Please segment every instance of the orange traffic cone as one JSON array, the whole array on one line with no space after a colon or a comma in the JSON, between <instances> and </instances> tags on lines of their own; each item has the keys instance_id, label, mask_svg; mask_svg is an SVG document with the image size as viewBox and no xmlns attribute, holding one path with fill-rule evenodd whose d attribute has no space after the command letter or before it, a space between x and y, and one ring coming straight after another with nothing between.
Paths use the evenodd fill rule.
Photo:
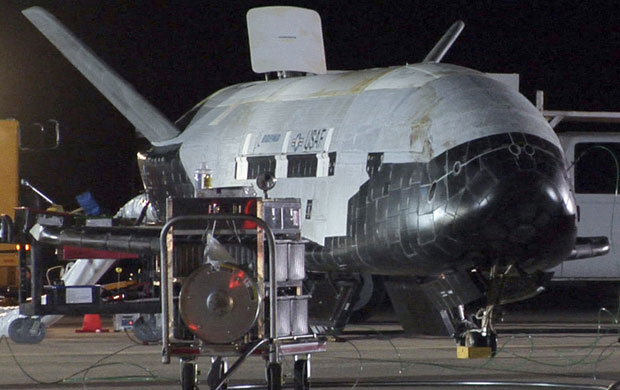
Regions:
<instances>
[{"instance_id":1,"label":"orange traffic cone","mask_svg":"<svg viewBox=\"0 0 620 390\"><path fill-rule=\"evenodd\" d=\"M103 329L101 319L99 314L85 314L83 320L83 325L82 329L76 330L76 333L94 332L98 333L103 332L109 332L109 329Z\"/></svg>"}]
</instances>

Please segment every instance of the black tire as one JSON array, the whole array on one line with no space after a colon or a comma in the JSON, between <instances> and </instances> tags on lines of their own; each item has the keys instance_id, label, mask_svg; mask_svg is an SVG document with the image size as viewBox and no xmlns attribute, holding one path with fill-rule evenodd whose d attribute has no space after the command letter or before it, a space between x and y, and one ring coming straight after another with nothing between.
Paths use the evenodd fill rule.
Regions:
<instances>
[{"instance_id":1,"label":"black tire","mask_svg":"<svg viewBox=\"0 0 620 390\"><path fill-rule=\"evenodd\" d=\"M8 332L10 339L19 344L38 344L46 337L46 328L45 323L41 322L41 318L23 317L15 318L9 325Z\"/></svg>"},{"instance_id":2,"label":"black tire","mask_svg":"<svg viewBox=\"0 0 620 390\"><path fill-rule=\"evenodd\" d=\"M491 356L495 356L497 349L497 334L494 332L489 333L487 336L482 336L482 334L478 332L468 332L459 339L459 345L463 346L472 347L491 347Z\"/></svg>"},{"instance_id":3,"label":"black tire","mask_svg":"<svg viewBox=\"0 0 620 390\"><path fill-rule=\"evenodd\" d=\"M484 337L478 332L471 331L467 331L463 337L462 345L468 347L477 347L486 346L486 341Z\"/></svg>"},{"instance_id":4,"label":"black tire","mask_svg":"<svg viewBox=\"0 0 620 390\"><path fill-rule=\"evenodd\" d=\"M207 378L207 383L210 389L215 389L221 381L225 374L225 367L224 362L220 356L212 363L210 371ZM219 390L227 390L227 383L223 383Z\"/></svg>"},{"instance_id":5,"label":"black tire","mask_svg":"<svg viewBox=\"0 0 620 390\"><path fill-rule=\"evenodd\" d=\"M196 364L192 362L181 362L181 386L182 390L196 390L198 389L197 385Z\"/></svg>"},{"instance_id":6,"label":"black tire","mask_svg":"<svg viewBox=\"0 0 620 390\"><path fill-rule=\"evenodd\" d=\"M310 388L308 377L308 361L305 359L301 359L296 361L295 360L294 369L294 390L309 390Z\"/></svg>"},{"instance_id":7,"label":"black tire","mask_svg":"<svg viewBox=\"0 0 620 390\"><path fill-rule=\"evenodd\" d=\"M277 363L269 363L267 369L267 374L268 390L282 390L282 372L281 365Z\"/></svg>"}]
</instances>

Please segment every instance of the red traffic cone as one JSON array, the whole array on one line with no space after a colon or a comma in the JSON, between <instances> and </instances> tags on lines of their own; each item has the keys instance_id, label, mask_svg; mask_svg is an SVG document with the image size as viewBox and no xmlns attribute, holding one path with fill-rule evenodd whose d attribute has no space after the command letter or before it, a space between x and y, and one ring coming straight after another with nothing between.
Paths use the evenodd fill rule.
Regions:
<instances>
[{"instance_id":1,"label":"red traffic cone","mask_svg":"<svg viewBox=\"0 0 620 390\"><path fill-rule=\"evenodd\" d=\"M82 329L76 330L76 333L94 332L98 333L103 332L109 332L109 329L103 329L101 319L99 314L85 314L83 320L83 325Z\"/></svg>"}]
</instances>

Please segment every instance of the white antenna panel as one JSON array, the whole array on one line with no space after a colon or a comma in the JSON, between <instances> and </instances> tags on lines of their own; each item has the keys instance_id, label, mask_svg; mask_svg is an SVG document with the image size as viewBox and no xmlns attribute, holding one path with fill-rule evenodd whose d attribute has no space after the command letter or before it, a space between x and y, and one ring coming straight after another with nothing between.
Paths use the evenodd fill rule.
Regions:
<instances>
[{"instance_id":1,"label":"white antenna panel","mask_svg":"<svg viewBox=\"0 0 620 390\"><path fill-rule=\"evenodd\" d=\"M264 73L282 71L291 71L321 74L326 74L326 66L320 15L316 11L296 7L280 6L255 8L247 12L247 19L252 68L255 73Z\"/></svg>"}]
</instances>

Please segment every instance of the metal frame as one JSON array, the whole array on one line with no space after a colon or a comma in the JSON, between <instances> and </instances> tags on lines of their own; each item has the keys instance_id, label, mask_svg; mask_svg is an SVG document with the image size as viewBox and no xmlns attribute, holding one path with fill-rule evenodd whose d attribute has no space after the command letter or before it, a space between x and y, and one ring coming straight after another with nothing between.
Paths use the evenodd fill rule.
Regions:
<instances>
[{"instance_id":1,"label":"metal frame","mask_svg":"<svg viewBox=\"0 0 620 390\"><path fill-rule=\"evenodd\" d=\"M588 122L617 124L620 123L620 112L594 111L578 111L570 110L566 111L562 110L548 110L544 109L544 91L538 90L536 93L536 106L537 108L549 122L550 126L555 129L558 124L563 121L576 122Z\"/></svg>"},{"instance_id":2,"label":"metal frame","mask_svg":"<svg viewBox=\"0 0 620 390\"><path fill-rule=\"evenodd\" d=\"M20 251L19 259L20 283L18 290L18 300L21 314L29 316L60 315L91 314L89 313L108 314L131 313L147 313L151 314L159 312L159 302L155 299L140 299L127 302L119 302L105 303L101 301L89 303L53 303L49 300L43 305L41 297L43 294L42 275L43 269L41 249L42 244L35 240L29 240L24 242L30 243L31 247L29 252ZM30 289L31 302L27 302L24 289L25 277L28 255L30 258L30 269L31 275L29 283Z\"/></svg>"},{"instance_id":3,"label":"metal frame","mask_svg":"<svg viewBox=\"0 0 620 390\"><path fill-rule=\"evenodd\" d=\"M276 344L277 340L277 329L276 325L277 317L277 288L275 254L276 247L275 242L275 237L271 229L264 220L250 215L240 215L211 214L209 215L196 215L178 216L173 218L166 222L160 233L160 275L162 326L162 363L166 364L170 364L170 336L169 338L170 325L169 316L170 312L170 308L173 304L173 295L171 291L170 274L168 256L169 232L176 223L183 221L216 221L221 220L236 221L250 221L255 223L263 229L266 235L269 251L269 256L268 260L269 268L269 318L270 322L269 327L269 363L279 363L279 357Z\"/></svg>"}]
</instances>

